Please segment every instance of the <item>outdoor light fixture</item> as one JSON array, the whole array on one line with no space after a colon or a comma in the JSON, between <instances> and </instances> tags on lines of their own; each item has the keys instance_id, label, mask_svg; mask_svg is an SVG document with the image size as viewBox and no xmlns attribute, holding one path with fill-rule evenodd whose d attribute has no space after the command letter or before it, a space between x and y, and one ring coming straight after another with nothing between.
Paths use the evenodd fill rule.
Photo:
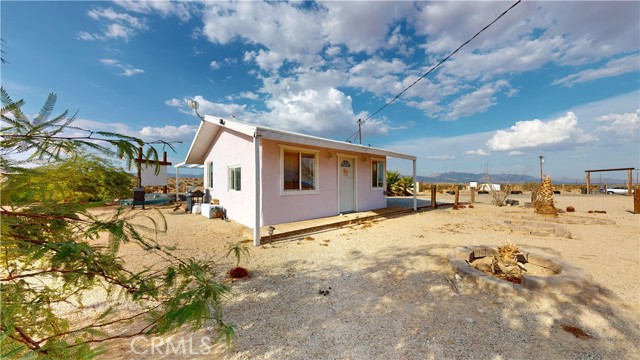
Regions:
<instances>
[{"instance_id":1,"label":"outdoor light fixture","mask_svg":"<svg viewBox=\"0 0 640 360\"><path fill-rule=\"evenodd\" d=\"M219 119L219 124L221 125L225 125L225 123L224 119Z\"/></svg>"},{"instance_id":2,"label":"outdoor light fixture","mask_svg":"<svg viewBox=\"0 0 640 360\"><path fill-rule=\"evenodd\" d=\"M204 121L204 116L203 116L198 113L199 103L196 101L192 99L187 99L186 101L189 108L193 109L198 117L203 121Z\"/></svg>"},{"instance_id":3,"label":"outdoor light fixture","mask_svg":"<svg viewBox=\"0 0 640 360\"><path fill-rule=\"evenodd\" d=\"M540 164L540 181L542 182L543 180L543 176L542 165L544 162L544 156L542 155L539 156Z\"/></svg>"},{"instance_id":4,"label":"outdoor light fixture","mask_svg":"<svg viewBox=\"0 0 640 360\"><path fill-rule=\"evenodd\" d=\"M272 241L272 236L274 232L275 228L276 227L270 226L268 227L268 231L270 238L269 242L271 243Z\"/></svg>"}]
</instances>

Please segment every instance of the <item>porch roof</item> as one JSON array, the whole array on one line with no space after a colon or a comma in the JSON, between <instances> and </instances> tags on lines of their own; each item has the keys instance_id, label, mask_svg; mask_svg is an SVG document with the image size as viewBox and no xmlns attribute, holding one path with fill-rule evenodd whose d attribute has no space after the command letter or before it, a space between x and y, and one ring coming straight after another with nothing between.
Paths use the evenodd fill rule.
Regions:
<instances>
[{"instance_id":1,"label":"porch roof","mask_svg":"<svg viewBox=\"0 0 640 360\"><path fill-rule=\"evenodd\" d=\"M373 155L411 160L416 160L416 156L396 152L382 149L323 138L264 126L245 123L221 118L208 115L204 115L184 162L188 164L204 164L206 153L210 146L210 142L222 128L227 128L248 136L303 145L319 147L342 151L349 151L364 154Z\"/></svg>"}]
</instances>

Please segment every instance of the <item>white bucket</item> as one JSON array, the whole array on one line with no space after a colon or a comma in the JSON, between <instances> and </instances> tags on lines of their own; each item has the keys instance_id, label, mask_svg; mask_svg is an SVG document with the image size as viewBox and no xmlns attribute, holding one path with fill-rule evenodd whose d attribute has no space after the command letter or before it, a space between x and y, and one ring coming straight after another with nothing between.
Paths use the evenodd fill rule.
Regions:
<instances>
[{"instance_id":1,"label":"white bucket","mask_svg":"<svg viewBox=\"0 0 640 360\"><path fill-rule=\"evenodd\" d=\"M200 214L201 212L201 206L200 204L196 204L192 206L192 214Z\"/></svg>"}]
</instances>

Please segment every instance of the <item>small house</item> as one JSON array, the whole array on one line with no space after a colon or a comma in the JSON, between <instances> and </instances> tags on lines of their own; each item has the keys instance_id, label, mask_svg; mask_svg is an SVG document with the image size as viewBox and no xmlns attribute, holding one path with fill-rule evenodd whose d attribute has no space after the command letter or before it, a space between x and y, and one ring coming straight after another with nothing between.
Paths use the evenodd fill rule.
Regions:
<instances>
[{"instance_id":1,"label":"small house","mask_svg":"<svg viewBox=\"0 0 640 360\"><path fill-rule=\"evenodd\" d=\"M416 157L386 150L338 141L205 115L198 129L182 166L196 165L204 167L204 186L226 211L229 218L253 229L254 245L260 245L260 227L290 222L338 215L344 213L386 208L386 166L388 157L412 160L415 180Z\"/></svg>"}]
</instances>

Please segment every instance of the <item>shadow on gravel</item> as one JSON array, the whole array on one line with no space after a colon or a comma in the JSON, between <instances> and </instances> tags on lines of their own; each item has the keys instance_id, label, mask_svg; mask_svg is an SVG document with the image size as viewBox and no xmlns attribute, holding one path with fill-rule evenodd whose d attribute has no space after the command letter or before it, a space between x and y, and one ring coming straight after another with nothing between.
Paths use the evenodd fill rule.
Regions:
<instances>
[{"instance_id":1,"label":"shadow on gravel","mask_svg":"<svg viewBox=\"0 0 640 360\"><path fill-rule=\"evenodd\" d=\"M638 325L635 319L624 317L623 313L632 314L632 309L616 309L615 294L596 285L579 295L571 296L540 293L527 297L517 294L503 295L490 291L482 291L473 283L455 279L446 259L451 246L447 244L427 244L418 250L402 248L401 243L397 248L389 248L373 253L352 249L348 263L338 258L307 266L318 259L308 258L292 259L277 269L268 269L234 285L236 296L225 309L225 318L237 327L238 343L226 357L237 359L310 359L323 358L348 359L396 358L401 359L450 358L632 358L637 355ZM588 338L580 338L565 330L572 327L584 331ZM553 249L532 247L537 250L553 253Z\"/></svg>"}]
</instances>

